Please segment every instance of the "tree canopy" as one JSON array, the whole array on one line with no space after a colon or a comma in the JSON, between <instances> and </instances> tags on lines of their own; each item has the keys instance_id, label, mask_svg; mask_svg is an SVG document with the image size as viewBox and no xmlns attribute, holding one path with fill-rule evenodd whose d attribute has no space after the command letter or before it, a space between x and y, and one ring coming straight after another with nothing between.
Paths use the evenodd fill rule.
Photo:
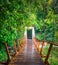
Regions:
<instances>
[{"instance_id":1,"label":"tree canopy","mask_svg":"<svg viewBox=\"0 0 58 65\"><path fill-rule=\"evenodd\" d=\"M45 35L46 40L50 40L50 42L52 38L56 37L57 39L58 37L58 28L57 30L58 26L58 21L57 16L58 18L58 11L57 13L58 9L57 0L42 0L44 1L40 0L16 0L18 1L14 0L1 0L0 3L0 42L4 42L11 43L13 42L13 40L20 38L23 36L25 26L34 26L36 31L37 31L41 32L43 36L41 37L43 37L45 33L46 37ZM51 35L51 39L50 38Z\"/></svg>"}]
</instances>

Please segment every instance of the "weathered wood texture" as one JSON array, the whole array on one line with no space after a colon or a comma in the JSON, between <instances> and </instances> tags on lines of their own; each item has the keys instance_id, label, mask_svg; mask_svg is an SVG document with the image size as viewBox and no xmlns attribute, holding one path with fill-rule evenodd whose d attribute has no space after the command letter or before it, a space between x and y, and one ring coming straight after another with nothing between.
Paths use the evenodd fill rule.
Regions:
<instances>
[{"instance_id":1,"label":"weathered wood texture","mask_svg":"<svg viewBox=\"0 0 58 65\"><path fill-rule=\"evenodd\" d=\"M31 39L29 39L28 38L27 43L24 48L22 52L23 53L18 54L16 58L11 62L10 63L9 65L45 65L40 56L34 48L34 45Z\"/></svg>"}]
</instances>

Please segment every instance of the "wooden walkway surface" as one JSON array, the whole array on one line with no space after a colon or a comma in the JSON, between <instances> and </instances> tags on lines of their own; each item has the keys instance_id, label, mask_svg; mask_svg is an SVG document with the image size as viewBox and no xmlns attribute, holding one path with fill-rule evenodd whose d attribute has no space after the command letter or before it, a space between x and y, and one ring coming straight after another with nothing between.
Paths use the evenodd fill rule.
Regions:
<instances>
[{"instance_id":1,"label":"wooden walkway surface","mask_svg":"<svg viewBox=\"0 0 58 65\"><path fill-rule=\"evenodd\" d=\"M34 48L34 45L31 39L28 39L24 49L23 49L22 53L18 54L18 56L14 59L15 60L8 65L45 65L40 56Z\"/></svg>"}]
</instances>

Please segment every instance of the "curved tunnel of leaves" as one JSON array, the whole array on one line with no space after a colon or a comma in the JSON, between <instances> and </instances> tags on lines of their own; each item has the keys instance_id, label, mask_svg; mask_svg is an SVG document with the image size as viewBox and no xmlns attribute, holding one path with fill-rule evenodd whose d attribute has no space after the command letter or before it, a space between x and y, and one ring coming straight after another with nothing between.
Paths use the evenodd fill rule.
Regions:
<instances>
[{"instance_id":1,"label":"curved tunnel of leaves","mask_svg":"<svg viewBox=\"0 0 58 65\"><path fill-rule=\"evenodd\" d=\"M49 41L58 42L57 39L58 41L58 11L57 13L58 10L57 5L58 7L57 3L58 4L57 0L42 0L44 1L38 0L16 0L18 1L12 0L1 0L0 3L0 45L1 43L0 47L4 41L5 42L7 43L7 44L12 46L13 45L13 41L17 39L21 39L24 35L24 31L26 26L29 27L29 26L33 26L35 29L36 37L37 39ZM1 50L2 52L2 47ZM54 9L55 8L57 9Z\"/></svg>"}]
</instances>

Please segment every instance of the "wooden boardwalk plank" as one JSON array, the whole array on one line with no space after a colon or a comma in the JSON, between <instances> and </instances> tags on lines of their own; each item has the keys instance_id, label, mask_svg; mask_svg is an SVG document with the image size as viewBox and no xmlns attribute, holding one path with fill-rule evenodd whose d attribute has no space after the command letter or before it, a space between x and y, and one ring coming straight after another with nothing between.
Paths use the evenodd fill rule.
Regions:
<instances>
[{"instance_id":1,"label":"wooden boardwalk plank","mask_svg":"<svg viewBox=\"0 0 58 65\"><path fill-rule=\"evenodd\" d=\"M40 56L34 48L34 45L31 39L29 39L28 38L27 43L24 49L21 54L18 55L13 62L12 62L8 65L45 65Z\"/></svg>"}]
</instances>

